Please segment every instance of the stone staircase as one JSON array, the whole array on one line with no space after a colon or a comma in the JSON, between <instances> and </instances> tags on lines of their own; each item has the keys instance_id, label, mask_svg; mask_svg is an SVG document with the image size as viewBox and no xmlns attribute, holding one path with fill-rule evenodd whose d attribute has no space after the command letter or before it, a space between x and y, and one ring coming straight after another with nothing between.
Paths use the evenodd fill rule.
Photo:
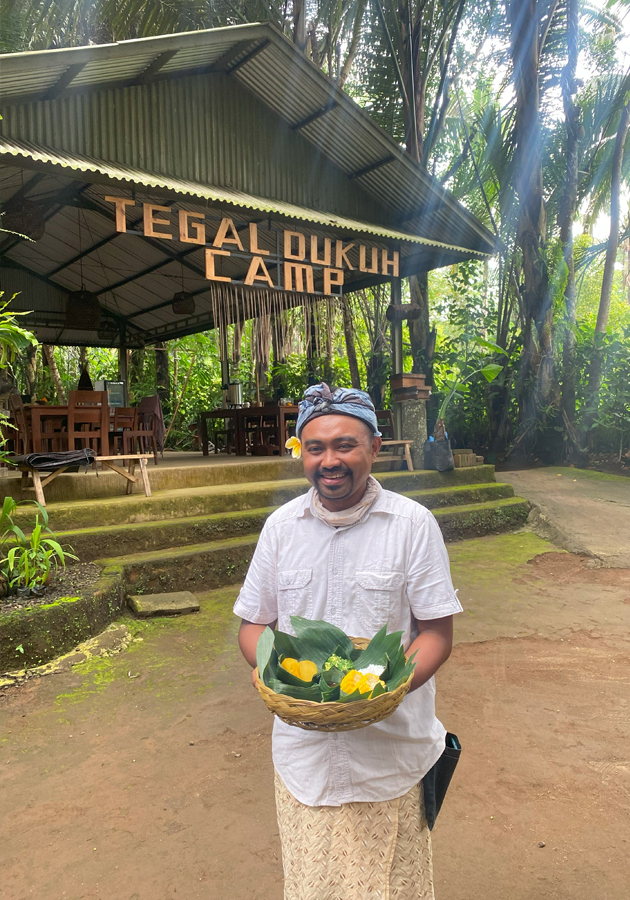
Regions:
<instances>
[{"instance_id":1,"label":"stone staircase","mask_svg":"<svg viewBox=\"0 0 630 900\"><path fill-rule=\"evenodd\" d=\"M129 593L183 590L206 590L242 582L265 519L275 508L309 489L294 462L281 459L239 467L229 463L197 468L193 477L188 469L178 484L175 469L162 476L166 489L157 489L149 499L140 494L49 503L50 522L62 543L71 545L81 561L102 560L123 565ZM530 508L527 501L514 495L512 485L495 482L494 466L482 465L448 472L418 471L374 472L384 488L403 494L433 511L447 541L512 530L524 525Z\"/></svg>"}]
</instances>

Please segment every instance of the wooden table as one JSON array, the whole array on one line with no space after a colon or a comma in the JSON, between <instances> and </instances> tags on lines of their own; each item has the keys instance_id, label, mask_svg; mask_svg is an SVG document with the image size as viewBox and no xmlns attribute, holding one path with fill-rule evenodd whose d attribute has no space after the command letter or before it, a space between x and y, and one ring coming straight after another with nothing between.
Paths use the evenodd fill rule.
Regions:
<instances>
[{"instance_id":1,"label":"wooden table","mask_svg":"<svg viewBox=\"0 0 630 900\"><path fill-rule=\"evenodd\" d=\"M48 404L25 404L25 409L30 419L31 443L33 452L42 452L42 422L47 418L60 418L67 417L68 413L68 405L55 406ZM109 440L108 438L101 441L101 452L105 455L109 455ZM110 419L114 413L114 408L110 406Z\"/></svg>"},{"instance_id":2,"label":"wooden table","mask_svg":"<svg viewBox=\"0 0 630 900\"><path fill-rule=\"evenodd\" d=\"M231 419L234 423L234 433L236 456L247 456L247 435L245 427L246 418L263 417L276 417L280 444L280 455L284 455L284 445L288 437L288 420L296 419L299 412L298 406L288 406L272 405L272 406L224 408L201 412L199 418L203 456L209 456L208 419Z\"/></svg>"}]
</instances>

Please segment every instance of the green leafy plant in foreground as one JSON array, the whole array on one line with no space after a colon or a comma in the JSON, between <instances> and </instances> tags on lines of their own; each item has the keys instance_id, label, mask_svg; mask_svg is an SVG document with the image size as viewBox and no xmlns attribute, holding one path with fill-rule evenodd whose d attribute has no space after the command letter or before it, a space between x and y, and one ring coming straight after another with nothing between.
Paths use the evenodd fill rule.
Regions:
<instances>
[{"instance_id":1,"label":"green leafy plant in foreground","mask_svg":"<svg viewBox=\"0 0 630 900\"><path fill-rule=\"evenodd\" d=\"M401 642L402 632L387 633L386 625L375 635L364 650L357 649L342 630L322 620L312 621L293 615L290 620L297 636L266 628L260 636L257 647L257 663L260 679L274 692L300 699L318 702L348 702L394 691L412 675L414 670L413 657L407 659ZM352 661L353 667L358 670L373 666L383 667L380 678L386 686L379 685L371 692L362 694L357 690L349 694L341 692L340 685L346 671L336 667L324 668L331 657ZM282 667L282 661L288 658L312 661L317 667L317 673L310 682L306 682Z\"/></svg>"},{"instance_id":2,"label":"green leafy plant in foreground","mask_svg":"<svg viewBox=\"0 0 630 900\"><path fill-rule=\"evenodd\" d=\"M5 497L0 515L0 544L4 555L0 562L2 574L12 587L31 588L41 587L46 584L52 569L57 570L59 566L65 567L67 559L78 559L73 553L63 549L52 530L48 526L49 518L47 510L36 501L27 501L23 504L19 504L11 497ZM20 526L13 521L13 514L19 505L25 505L33 503L37 509L31 534L27 536Z\"/></svg>"}]
</instances>

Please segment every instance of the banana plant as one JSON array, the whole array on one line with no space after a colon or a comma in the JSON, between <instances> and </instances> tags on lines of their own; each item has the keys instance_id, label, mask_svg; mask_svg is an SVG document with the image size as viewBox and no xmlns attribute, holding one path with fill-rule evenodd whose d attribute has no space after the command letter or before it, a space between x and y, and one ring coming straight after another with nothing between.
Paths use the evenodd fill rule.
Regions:
<instances>
[{"instance_id":1,"label":"banana plant","mask_svg":"<svg viewBox=\"0 0 630 900\"><path fill-rule=\"evenodd\" d=\"M464 395L470 390L470 383L474 377L480 375L490 384L504 369L500 364L491 362L477 368L470 367L469 362L470 344L507 356L506 351L494 342L477 336L463 335L463 341L465 349L463 367L454 366L451 375L446 377L443 386L445 395L439 409L434 435L435 440L443 440L445 436L445 429L444 420L448 407L454 398L463 399Z\"/></svg>"}]
</instances>

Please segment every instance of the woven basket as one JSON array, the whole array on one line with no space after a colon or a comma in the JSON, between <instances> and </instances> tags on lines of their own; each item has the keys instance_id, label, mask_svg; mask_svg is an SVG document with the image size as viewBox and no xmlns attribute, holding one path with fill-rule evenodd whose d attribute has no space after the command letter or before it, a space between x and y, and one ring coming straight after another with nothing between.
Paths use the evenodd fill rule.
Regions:
<instances>
[{"instance_id":1,"label":"woven basket","mask_svg":"<svg viewBox=\"0 0 630 900\"><path fill-rule=\"evenodd\" d=\"M256 686L268 709L286 723L303 729L324 732L339 732L359 729L383 720L393 713L410 689L412 676L392 692L384 693L373 699L352 701L348 703L334 702L317 702L297 699L283 694L277 694L263 683L256 668ZM365 649L370 641L363 638L350 638L357 649Z\"/></svg>"}]
</instances>

